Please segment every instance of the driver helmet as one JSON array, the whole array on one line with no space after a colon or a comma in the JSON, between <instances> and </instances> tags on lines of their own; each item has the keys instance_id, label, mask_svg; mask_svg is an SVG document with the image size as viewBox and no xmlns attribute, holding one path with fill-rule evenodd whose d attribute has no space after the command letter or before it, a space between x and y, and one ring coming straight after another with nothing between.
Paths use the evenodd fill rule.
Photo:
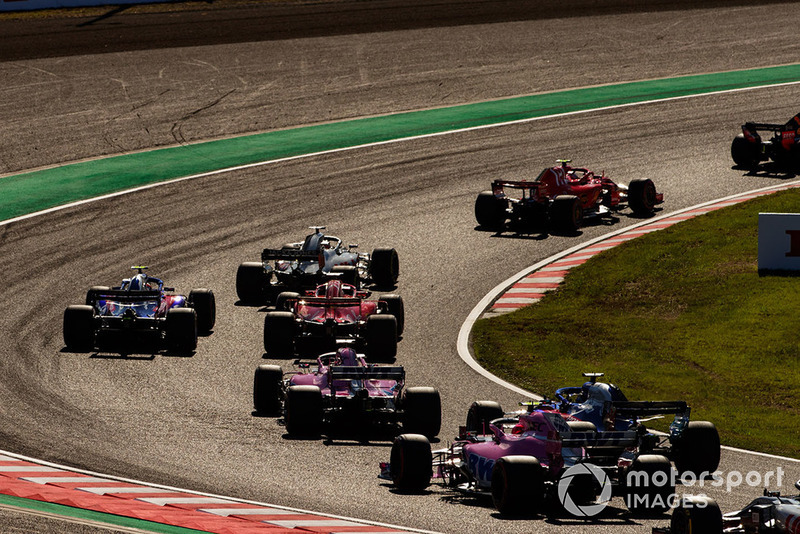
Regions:
<instances>
[{"instance_id":1,"label":"driver helmet","mask_svg":"<svg viewBox=\"0 0 800 534\"><path fill-rule=\"evenodd\" d=\"M337 361L341 362L341 365L348 366L357 366L357 356L355 350L349 347L344 347L337 350L336 359Z\"/></svg>"},{"instance_id":2,"label":"driver helmet","mask_svg":"<svg viewBox=\"0 0 800 534\"><path fill-rule=\"evenodd\" d=\"M146 279L146 275L142 274L138 274L131 278L128 286L128 290L133 291L138 291L143 290L147 288Z\"/></svg>"}]
</instances>

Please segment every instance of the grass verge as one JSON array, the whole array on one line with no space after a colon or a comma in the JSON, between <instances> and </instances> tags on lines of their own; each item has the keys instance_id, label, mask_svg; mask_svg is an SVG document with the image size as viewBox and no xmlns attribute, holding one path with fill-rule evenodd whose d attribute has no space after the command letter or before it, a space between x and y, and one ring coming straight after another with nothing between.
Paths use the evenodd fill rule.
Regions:
<instances>
[{"instance_id":1,"label":"grass verge","mask_svg":"<svg viewBox=\"0 0 800 534\"><path fill-rule=\"evenodd\" d=\"M800 191L792 189L718 210L619 245L570 270L561 288L550 293L537 304L497 318L478 320L472 332L473 350L480 364L499 376L534 392L552 395L557 387L582 383L581 371L603 371L608 380L620 386L630 400L686 400L692 408L692 419L714 421L726 445L800 458L797 428L800 412L800 337L798 333L798 308L800 304L800 276L759 275L757 265L758 212L800 213Z\"/></svg>"}]
</instances>

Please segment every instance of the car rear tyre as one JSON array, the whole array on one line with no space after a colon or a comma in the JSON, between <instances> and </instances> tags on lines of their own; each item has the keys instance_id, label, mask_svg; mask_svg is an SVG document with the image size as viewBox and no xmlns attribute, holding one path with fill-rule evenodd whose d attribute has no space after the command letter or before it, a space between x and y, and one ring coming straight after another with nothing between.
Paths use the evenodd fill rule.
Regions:
<instances>
[{"instance_id":1,"label":"car rear tyre","mask_svg":"<svg viewBox=\"0 0 800 534\"><path fill-rule=\"evenodd\" d=\"M360 286L360 282L357 267L350 265L336 265L331 269L331 273L338 273L338 278L345 284L353 285L358 289Z\"/></svg>"},{"instance_id":2,"label":"car rear tyre","mask_svg":"<svg viewBox=\"0 0 800 534\"><path fill-rule=\"evenodd\" d=\"M540 512L544 498L544 473L538 460L531 456L506 456L498 459L493 466L491 484L491 495L496 508L502 515L520 515Z\"/></svg>"},{"instance_id":3,"label":"car rear tyre","mask_svg":"<svg viewBox=\"0 0 800 534\"><path fill-rule=\"evenodd\" d=\"M392 361L396 358L398 336L397 319L392 315L387 314L385 315L372 315L367 318L365 327L366 331L365 340L366 341L365 354L367 359L372 362L379 361Z\"/></svg>"},{"instance_id":4,"label":"car rear tyre","mask_svg":"<svg viewBox=\"0 0 800 534\"><path fill-rule=\"evenodd\" d=\"M290 300L297 299L301 296L296 292L282 292L277 295L275 303L275 311L291 311L292 304L289 303Z\"/></svg>"},{"instance_id":5,"label":"car rear tyre","mask_svg":"<svg viewBox=\"0 0 800 534\"><path fill-rule=\"evenodd\" d=\"M323 412L321 391L317 386L301 385L288 387L286 398L285 422L287 433L292 436L312 437L319 434L322 423Z\"/></svg>"},{"instance_id":6,"label":"car rear tyre","mask_svg":"<svg viewBox=\"0 0 800 534\"><path fill-rule=\"evenodd\" d=\"M246 262L239 265L236 277L236 289L238 298L243 302L250 303L254 303L263 302L267 296L267 285L269 281L263 264L259 262Z\"/></svg>"},{"instance_id":7,"label":"car rear tyre","mask_svg":"<svg viewBox=\"0 0 800 534\"><path fill-rule=\"evenodd\" d=\"M691 472L699 477L704 472L713 473L719 465L721 455L719 434L714 424L707 421L690 421L679 437L673 441L672 454L676 467L680 473Z\"/></svg>"},{"instance_id":8,"label":"car rear tyre","mask_svg":"<svg viewBox=\"0 0 800 534\"><path fill-rule=\"evenodd\" d=\"M393 484L400 489L406 491L422 491L429 485L433 474L432 463L432 454L430 442L424 435L416 434L403 434L395 438L392 446L390 458L390 471Z\"/></svg>"},{"instance_id":9,"label":"car rear tyre","mask_svg":"<svg viewBox=\"0 0 800 534\"><path fill-rule=\"evenodd\" d=\"M668 459L661 455L648 454L639 456L633 461L626 474L625 485L625 499L628 509L635 514L642 516L658 515L667 511L670 507L670 502L675 492L674 481L672 474L672 467Z\"/></svg>"},{"instance_id":10,"label":"car rear tyre","mask_svg":"<svg viewBox=\"0 0 800 534\"><path fill-rule=\"evenodd\" d=\"M655 186L652 180L639 178L631 181L628 188L628 205L636 216L644 217L652 215L655 209L657 193Z\"/></svg>"},{"instance_id":11,"label":"car rear tyre","mask_svg":"<svg viewBox=\"0 0 800 534\"><path fill-rule=\"evenodd\" d=\"M374 249L370 257L369 272L370 277L377 286L389 288L395 286L399 277L399 257L397 251L393 248L378 248Z\"/></svg>"},{"instance_id":12,"label":"car rear tyre","mask_svg":"<svg viewBox=\"0 0 800 534\"><path fill-rule=\"evenodd\" d=\"M761 160L761 143L748 141L743 134L739 134L733 139L731 147L731 155L734 162L737 166L747 169L752 169L757 167Z\"/></svg>"},{"instance_id":13,"label":"car rear tyre","mask_svg":"<svg viewBox=\"0 0 800 534\"><path fill-rule=\"evenodd\" d=\"M441 401L439 392L433 387L409 387L404 390L402 404L404 413L403 420L403 430L410 433L421 434L431 438L436 437L441 429Z\"/></svg>"},{"instance_id":14,"label":"car rear tyre","mask_svg":"<svg viewBox=\"0 0 800 534\"><path fill-rule=\"evenodd\" d=\"M582 210L579 197L572 195L560 195L555 197L550 207L550 212L549 216L551 225L557 232L561 232L567 234L575 233L580 226L582 218Z\"/></svg>"},{"instance_id":15,"label":"car rear tyre","mask_svg":"<svg viewBox=\"0 0 800 534\"><path fill-rule=\"evenodd\" d=\"M684 497L673 512L670 525L672 534L722 534L723 530L722 514L716 501L709 497L696 496L692 497Z\"/></svg>"},{"instance_id":16,"label":"car rear tyre","mask_svg":"<svg viewBox=\"0 0 800 534\"><path fill-rule=\"evenodd\" d=\"M481 435L492 433L489 429L489 423L493 420L504 417L504 412L500 404L494 401L483 401L477 401L473 402L468 411L466 422L466 430L469 432L475 432Z\"/></svg>"},{"instance_id":17,"label":"car rear tyre","mask_svg":"<svg viewBox=\"0 0 800 534\"><path fill-rule=\"evenodd\" d=\"M282 370L279 366L275 365L262 364L257 367L255 372L254 379L253 394L254 408L257 413L268 415L273 415L278 414L281 408L281 402L283 382L283 374Z\"/></svg>"},{"instance_id":18,"label":"car rear tyre","mask_svg":"<svg viewBox=\"0 0 800 534\"><path fill-rule=\"evenodd\" d=\"M94 346L94 307L87 305L70 305L65 310L63 320L63 335L65 346L71 350L91 350Z\"/></svg>"},{"instance_id":19,"label":"car rear tyre","mask_svg":"<svg viewBox=\"0 0 800 534\"><path fill-rule=\"evenodd\" d=\"M480 227L489 230L501 230L503 227L507 218L507 201L498 197L491 191L482 191L476 198L474 209L476 219Z\"/></svg>"},{"instance_id":20,"label":"car rear tyre","mask_svg":"<svg viewBox=\"0 0 800 534\"><path fill-rule=\"evenodd\" d=\"M567 421L568 426L572 432L591 433L597 432L596 424L586 421Z\"/></svg>"},{"instance_id":21,"label":"car rear tyre","mask_svg":"<svg viewBox=\"0 0 800 534\"><path fill-rule=\"evenodd\" d=\"M380 297L379 301L386 303L388 313L392 315L396 318L397 326L397 336L403 335L405 318L404 305L403 299L400 295L392 294L388 294Z\"/></svg>"},{"instance_id":22,"label":"car rear tyre","mask_svg":"<svg viewBox=\"0 0 800 534\"><path fill-rule=\"evenodd\" d=\"M264 348L267 354L271 356L276 356L285 357L294 355L294 341L296 325L294 314L286 311L273 311L265 313L264 326Z\"/></svg>"},{"instance_id":23,"label":"car rear tyre","mask_svg":"<svg viewBox=\"0 0 800 534\"><path fill-rule=\"evenodd\" d=\"M212 331L215 324L216 316L216 307L215 296L212 290L204 288L191 290L188 299L188 303L196 311L197 317L197 323L198 331L204 334L208 334Z\"/></svg>"},{"instance_id":24,"label":"car rear tyre","mask_svg":"<svg viewBox=\"0 0 800 534\"><path fill-rule=\"evenodd\" d=\"M190 353L196 349L198 332L197 325L197 316L195 310L190 308L174 308L167 311L165 326L167 343L170 349L179 353Z\"/></svg>"},{"instance_id":25,"label":"car rear tyre","mask_svg":"<svg viewBox=\"0 0 800 534\"><path fill-rule=\"evenodd\" d=\"M106 286L93 286L87 291L86 302L87 305L94 305L97 299L97 295L110 290L110 287Z\"/></svg>"}]
</instances>

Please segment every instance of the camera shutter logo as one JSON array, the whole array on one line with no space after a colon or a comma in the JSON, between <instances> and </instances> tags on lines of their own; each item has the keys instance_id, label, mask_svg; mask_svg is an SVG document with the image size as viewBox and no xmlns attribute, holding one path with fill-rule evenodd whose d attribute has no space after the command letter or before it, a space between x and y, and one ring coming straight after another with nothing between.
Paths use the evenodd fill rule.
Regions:
<instances>
[{"instance_id":1,"label":"camera shutter logo","mask_svg":"<svg viewBox=\"0 0 800 534\"><path fill-rule=\"evenodd\" d=\"M590 463L583 463L574 465L567 469L559 479L557 491L559 500L566 511L577 517L592 517L598 514L604 510L611 498L612 490L611 481L605 472L598 467ZM574 477L579 476L583 477L590 474L601 486L600 494L596 503L580 505L576 504L569 493L569 487Z\"/></svg>"}]
</instances>

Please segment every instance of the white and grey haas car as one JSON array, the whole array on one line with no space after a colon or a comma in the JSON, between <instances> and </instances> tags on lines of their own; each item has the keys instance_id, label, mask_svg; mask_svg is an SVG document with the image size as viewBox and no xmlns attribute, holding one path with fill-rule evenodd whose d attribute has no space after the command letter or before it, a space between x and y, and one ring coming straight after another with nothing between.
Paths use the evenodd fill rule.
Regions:
<instances>
[{"instance_id":1,"label":"white and grey haas car","mask_svg":"<svg viewBox=\"0 0 800 534\"><path fill-rule=\"evenodd\" d=\"M236 278L237 297L243 302L254 303L272 303L280 292L289 291L301 292L315 287L332 277L340 277L343 282L357 286L371 284L378 289L395 287L399 274L399 261L397 251L393 248L376 248L370 253L357 252L357 244L345 245L341 238L323 233L325 226L312 226L313 233L300 242L284 244L280 249L265 248L262 252L260 262L246 262L239 265Z\"/></svg>"}]
</instances>

